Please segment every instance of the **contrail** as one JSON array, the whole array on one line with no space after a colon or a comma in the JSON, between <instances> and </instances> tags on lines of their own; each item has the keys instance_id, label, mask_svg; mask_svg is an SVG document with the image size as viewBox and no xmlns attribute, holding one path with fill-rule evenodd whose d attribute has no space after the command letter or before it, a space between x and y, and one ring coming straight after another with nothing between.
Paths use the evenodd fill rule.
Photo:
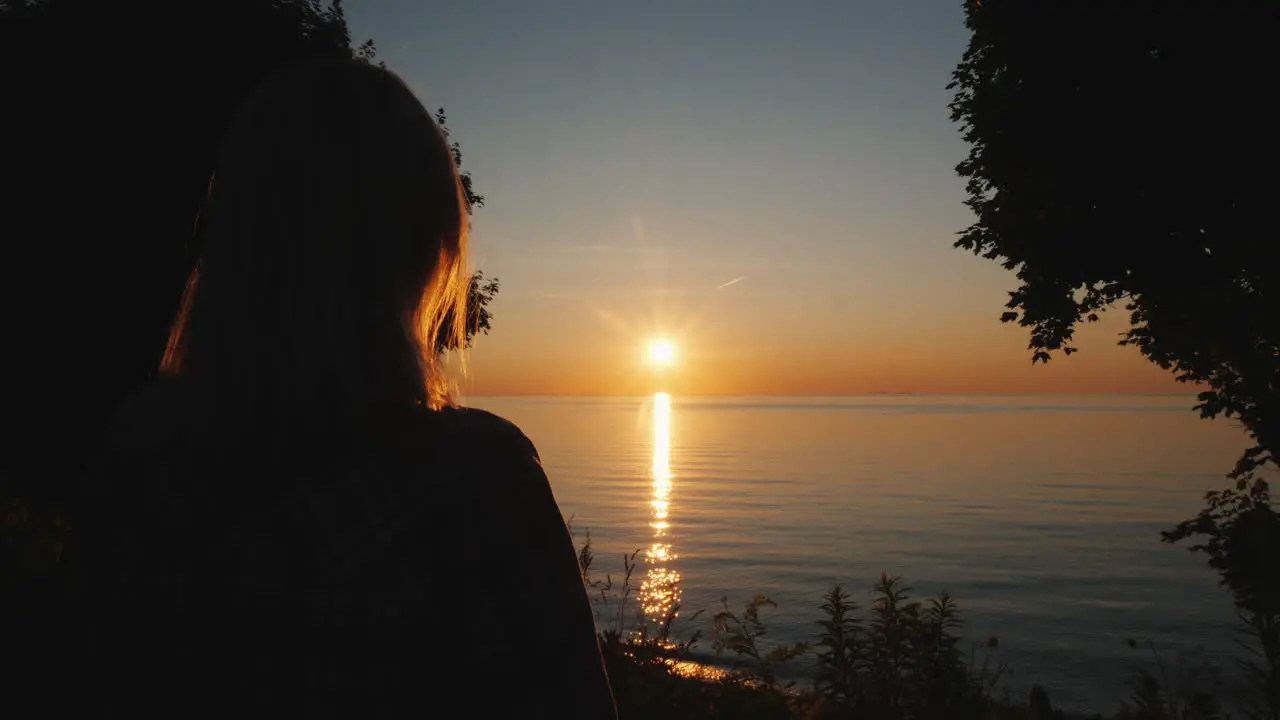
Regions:
<instances>
[{"instance_id":1,"label":"contrail","mask_svg":"<svg viewBox=\"0 0 1280 720\"><path fill-rule=\"evenodd\" d=\"M729 281L716 286L716 289L722 289L730 286L740 282L746 279L745 276L739 276Z\"/></svg>"}]
</instances>

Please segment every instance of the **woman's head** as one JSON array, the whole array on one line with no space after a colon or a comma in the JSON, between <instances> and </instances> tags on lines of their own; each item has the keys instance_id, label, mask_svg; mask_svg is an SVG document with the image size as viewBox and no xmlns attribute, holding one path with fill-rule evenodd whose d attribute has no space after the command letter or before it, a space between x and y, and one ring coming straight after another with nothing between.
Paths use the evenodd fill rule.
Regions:
<instances>
[{"instance_id":1,"label":"woman's head","mask_svg":"<svg viewBox=\"0 0 1280 720\"><path fill-rule=\"evenodd\" d=\"M439 127L405 84L390 72L357 60L341 60L304 63L284 70L256 89L235 118L218 159L200 224L201 256L189 279L179 314L173 325L162 368L167 373L208 379L223 391L243 392L288 403L301 399L355 409L416 404L438 407L448 402L434 349L442 326L462 333L464 323L444 321L450 315L465 319L467 210L451 152Z\"/></svg>"}]
</instances>

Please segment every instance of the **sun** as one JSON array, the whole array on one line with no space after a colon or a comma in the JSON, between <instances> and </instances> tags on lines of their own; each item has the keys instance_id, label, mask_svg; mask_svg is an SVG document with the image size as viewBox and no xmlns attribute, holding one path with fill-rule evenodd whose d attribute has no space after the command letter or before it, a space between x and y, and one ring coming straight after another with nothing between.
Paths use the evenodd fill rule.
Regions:
<instances>
[{"instance_id":1,"label":"sun","mask_svg":"<svg viewBox=\"0 0 1280 720\"><path fill-rule=\"evenodd\" d=\"M669 366L673 364L676 352L674 344L666 340L655 340L649 344L648 353L650 362L659 366Z\"/></svg>"}]
</instances>

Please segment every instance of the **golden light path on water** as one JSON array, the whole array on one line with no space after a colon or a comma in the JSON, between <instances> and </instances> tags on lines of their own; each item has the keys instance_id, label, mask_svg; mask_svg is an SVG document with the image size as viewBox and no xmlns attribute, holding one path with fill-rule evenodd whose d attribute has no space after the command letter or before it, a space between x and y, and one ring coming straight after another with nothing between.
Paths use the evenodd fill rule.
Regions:
<instances>
[{"instance_id":1,"label":"golden light path on water","mask_svg":"<svg viewBox=\"0 0 1280 720\"><path fill-rule=\"evenodd\" d=\"M673 475L671 471L671 435L672 417L671 396L663 391L653 395L652 410L653 425L651 479L651 526L654 540L645 552L647 571L638 596L642 610L649 619L662 625L677 617L681 598L681 575L671 565L677 558L670 541L670 514ZM724 671L687 660L669 661L676 672L686 676L715 680L724 678Z\"/></svg>"},{"instance_id":2,"label":"golden light path on water","mask_svg":"<svg viewBox=\"0 0 1280 720\"><path fill-rule=\"evenodd\" d=\"M639 595L643 610L650 619L661 621L679 607L681 575L670 564L677 559L668 535L671 527L669 518L673 477L671 471L671 398L668 393L658 392L653 395L652 412L651 518L650 525L653 531L653 541L645 552L647 570Z\"/></svg>"}]
</instances>

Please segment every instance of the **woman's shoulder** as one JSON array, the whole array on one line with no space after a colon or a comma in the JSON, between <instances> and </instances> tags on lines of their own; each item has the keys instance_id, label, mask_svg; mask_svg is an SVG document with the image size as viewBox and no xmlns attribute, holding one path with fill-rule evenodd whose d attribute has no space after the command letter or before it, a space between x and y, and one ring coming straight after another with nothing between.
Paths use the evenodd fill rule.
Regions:
<instances>
[{"instance_id":1,"label":"woman's shoulder","mask_svg":"<svg viewBox=\"0 0 1280 720\"><path fill-rule=\"evenodd\" d=\"M450 442L458 442L475 449L497 454L506 453L516 454L538 458L535 446L525 433L511 421L487 411L469 407L455 407L440 412L440 417L448 428L447 436Z\"/></svg>"},{"instance_id":2,"label":"woman's shoulder","mask_svg":"<svg viewBox=\"0 0 1280 720\"><path fill-rule=\"evenodd\" d=\"M359 448L420 457L425 449L434 464L484 469L541 463L535 445L515 423L488 411L464 407L452 407L418 416L418 421L408 421L402 414L368 419L354 425L341 423L327 430L324 443L302 431L306 428L273 428L275 442L297 441L312 449L323 447L333 452L318 452L326 456L344 448L359 453ZM103 436L100 450L108 449L115 453L133 450L152 452L158 448L191 450L191 443L212 442L229 453L240 447L238 441L250 442L254 434L249 417L233 412L223 418L215 408L226 404L201 384L168 378L152 382L135 392L120 405Z\"/></svg>"},{"instance_id":3,"label":"woman's shoulder","mask_svg":"<svg viewBox=\"0 0 1280 720\"><path fill-rule=\"evenodd\" d=\"M127 443L172 434L180 430L198 415L194 411L206 402L198 385L169 378L159 378L145 384L123 399L114 411L102 439L108 444Z\"/></svg>"}]
</instances>

